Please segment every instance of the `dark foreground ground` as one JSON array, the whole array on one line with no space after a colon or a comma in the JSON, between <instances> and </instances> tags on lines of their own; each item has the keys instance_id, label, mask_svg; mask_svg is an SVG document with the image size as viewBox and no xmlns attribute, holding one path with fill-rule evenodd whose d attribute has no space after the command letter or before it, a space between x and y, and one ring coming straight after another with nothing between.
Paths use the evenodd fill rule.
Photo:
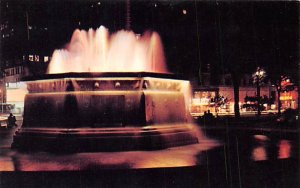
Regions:
<instances>
[{"instance_id":1,"label":"dark foreground ground","mask_svg":"<svg viewBox=\"0 0 300 188\"><path fill-rule=\"evenodd\" d=\"M235 121L229 118L225 118L214 124L200 123L199 125L206 136L220 142L217 147L207 147L195 154L195 165L179 167L166 167L144 168L133 169L126 166L111 166L107 168L100 167L95 164L83 170L37 171L4 171L0 173L0 187L114 187L226 187L284 187L288 188L293 187L299 187L299 150L298 129L294 127L285 128L279 127L267 118L262 120L255 120L252 118ZM176 166L177 159L182 159L184 155L189 154L192 150L179 148L177 151L172 153L176 149L167 151L172 157L163 155L164 151L158 151L157 153L172 165ZM0 130L1 136L0 140L1 148L0 155L6 155L5 150L8 154L14 152L8 146L11 141L12 131L7 131L7 134ZM51 155L45 154L35 153L31 155L42 156L47 156L43 158L37 157L35 162L36 168L40 167L45 164L45 161L51 161ZM144 155L148 156L149 160L153 162L158 162L152 152L143 152L131 153L132 158ZM119 153L110 152L103 155L95 155L100 158L104 156L112 158L119 157ZM60 156L59 160L63 160L64 156Z\"/></svg>"}]
</instances>

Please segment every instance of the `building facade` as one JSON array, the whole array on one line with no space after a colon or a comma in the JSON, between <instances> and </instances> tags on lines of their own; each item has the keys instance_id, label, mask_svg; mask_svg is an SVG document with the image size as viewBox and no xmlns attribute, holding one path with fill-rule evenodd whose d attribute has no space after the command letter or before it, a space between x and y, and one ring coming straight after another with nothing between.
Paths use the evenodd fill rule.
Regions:
<instances>
[{"instance_id":1,"label":"building facade","mask_svg":"<svg viewBox=\"0 0 300 188\"><path fill-rule=\"evenodd\" d=\"M231 74L220 75L220 80L219 85L210 85L209 79L202 82L206 83L200 86L195 82L191 81L193 89L192 99L191 110L192 115L196 116L201 115L205 112L209 111L216 114L230 114L234 113L234 89L231 80ZM241 113L249 113L257 111L257 86L254 85L251 79L251 75L245 74L241 79L240 83L239 92L239 105ZM268 82L260 86L260 91L262 110L269 113L276 113L278 109L278 98L276 88ZM280 101L282 105L280 109L284 110L288 108L297 109L298 107L298 87L295 87L295 89L291 91L286 92L282 92L280 96ZM202 78L209 78L209 76L205 76L207 77Z\"/></svg>"},{"instance_id":2,"label":"building facade","mask_svg":"<svg viewBox=\"0 0 300 188\"><path fill-rule=\"evenodd\" d=\"M24 102L25 96L27 93L26 83L22 82L23 77L35 75L40 75L45 73L47 67L50 60L50 57L47 55L34 54L33 53L29 54L23 55L23 61L20 63L16 63L11 66L7 66L4 70L4 75L1 81L1 103L3 107L2 111L6 113L10 112L15 113L22 114L24 109Z\"/></svg>"}]
</instances>

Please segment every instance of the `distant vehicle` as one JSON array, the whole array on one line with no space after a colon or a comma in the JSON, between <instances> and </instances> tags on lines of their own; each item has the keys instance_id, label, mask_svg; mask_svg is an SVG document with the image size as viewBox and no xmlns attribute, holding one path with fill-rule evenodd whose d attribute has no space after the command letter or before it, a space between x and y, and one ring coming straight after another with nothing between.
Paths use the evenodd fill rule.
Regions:
<instances>
[{"instance_id":1,"label":"distant vehicle","mask_svg":"<svg viewBox=\"0 0 300 188\"><path fill-rule=\"evenodd\" d=\"M8 113L14 109L16 107L14 106L16 105L12 104L1 103L0 106L0 111L3 113Z\"/></svg>"},{"instance_id":2,"label":"distant vehicle","mask_svg":"<svg viewBox=\"0 0 300 188\"><path fill-rule=\"evenodd\" d=\"M7 119L2 118L1 116L0 118L0 128L7 128L8 127L7 124Z\"/></svg>"},{"instance_id":3,"label":"distant vehicle","mask_svg":"<svg viewBox=\"0 0 300 188\"><path fill-rule=\"evenodd\" d=\"M299 123L299 115L298 110L292 109L288 109L286 110L276 119L277 123L281 126L297 126Z\"/></svg>"},{"instance_id":4,"label":"distant vehicle","mask_svg":"<svg viewBox=\"0 0 300 188\"><path fill-rule=\"evenodd\" d=\"M242 107L243 108L247 109L245 110L248 111L257 111L257 104L243 104ZM260 110L263 111L267 109L262 105L260 105Z\"/></svg>"}]
</instances>

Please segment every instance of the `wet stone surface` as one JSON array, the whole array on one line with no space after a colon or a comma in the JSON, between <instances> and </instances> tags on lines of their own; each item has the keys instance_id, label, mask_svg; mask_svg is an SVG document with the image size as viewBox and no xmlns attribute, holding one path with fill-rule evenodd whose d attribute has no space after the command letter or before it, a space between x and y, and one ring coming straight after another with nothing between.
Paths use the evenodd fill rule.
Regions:
<instances>
[{"instance_id":1,"label":"wet stone surface","mask_svg":"<svg viewBox=\"0 0 300 188\"><path fill-rule=\"evenodd\" d=\"M199 145L194 145L165 149L167 150L146 151L110 152L88 153L58 154L43 152L20 152L10 149L9 145L12 141L12 134L17 129L7 130L1 130L0 148L1 184L7 187L36 187L42 185L61 187L71 186L92 187L98 186L105 187L115 186L120 187L232 187L298 187L299 175L299 157L298 130L261 129L253 128L230 128L226 127L216 128L201 127L203 132L209 139L200 141Z\"/></svg>"}]
</instances>

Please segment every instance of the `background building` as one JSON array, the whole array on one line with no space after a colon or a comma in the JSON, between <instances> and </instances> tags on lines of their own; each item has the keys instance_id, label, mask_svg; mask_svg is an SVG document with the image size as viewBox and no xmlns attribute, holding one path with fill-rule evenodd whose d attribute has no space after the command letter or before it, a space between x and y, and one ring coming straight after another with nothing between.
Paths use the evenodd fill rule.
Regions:
<instances>
[{"instance_id":1,"label":"background building","mask_svg":"<svg viewBox=\"0 0 300 188\"><path fill-rule=\"evenodd\" d=\"M24 97L27 92L25 84L21 82L22 78L26 76L44 74L50 60L50 56L52 49L47 45L42 45L48 37L48 32L47 23L40 24L36 18L31 15L30 11L34 11L29 3L24 8L24 4L13 1L5 1L1 3L1 11L0 38L1 42L0 65L1 74L0 81L0 89L1 93L0 98L0 110L3 112L23 113ZM40 7L39 11L44 11L43 7ZM36 1L31 4L37 3Z\"/></svg>"},{"instance_id":2,"label":"background building","mask_svg":"<svg viewBox=\"0 0 300 188\"><path fill-rule=\"evenodd\" d=\"M211 71L208 66L203 69L202 81L203 85L199 85L199 82L195 79L191 81L193 89L191 112L194 116L200 115L209 110L213 113L234 113L234 87L233 89L231 74L227 73L228 74L217 75L218 80L212 80ZM245 112L249 113L257 111L257 86L253 82L251 74L243 74L240 80L239 95L239 104L241 113ZM278 108L278 101L277 92L275 86L271 84L268 80L265 80L262 86L260 86L260 90L261 102L263 106L264 111L272 112L276 112ZM293 90L281 92L280 99L282 105L281 109L293 108L294 109L298 108L298 87L295 86Z\"/></svg>"}]
</instances>

